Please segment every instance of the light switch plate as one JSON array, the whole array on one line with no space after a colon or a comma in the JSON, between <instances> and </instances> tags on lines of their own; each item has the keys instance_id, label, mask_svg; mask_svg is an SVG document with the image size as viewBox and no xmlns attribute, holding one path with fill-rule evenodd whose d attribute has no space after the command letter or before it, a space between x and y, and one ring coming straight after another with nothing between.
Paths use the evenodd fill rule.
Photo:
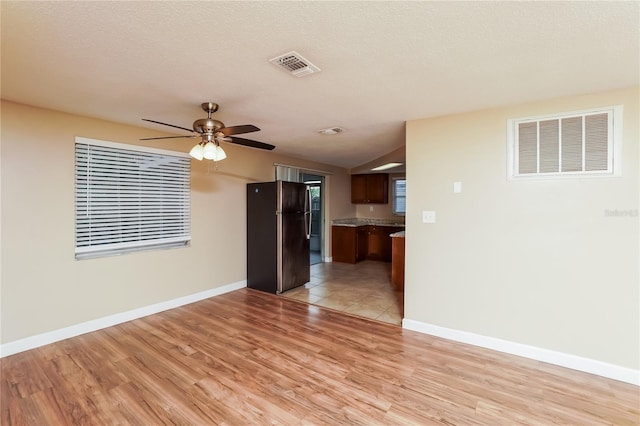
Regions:
<instances>
[{"instance_id":1,"label":"light switch plate","mask_svg":"<svg viewBox=\"0 0 640 426\"><path fill-rule=\"evenodd\" d=\"M454 182L453 187L453 192L456 193L460 193L462 189L462 182Z\"/></svg>"},{"instance_id":2,"label":"light switch plate","mask_svg":"<svg viewBox=\"0 0 640 426\"><path fill-rule=\"evenodd\" d=\"M434 211L423 211L422 214L422 219L423 223L435 223L436 221L436 212Z\"/></svg>"}]
</instances>

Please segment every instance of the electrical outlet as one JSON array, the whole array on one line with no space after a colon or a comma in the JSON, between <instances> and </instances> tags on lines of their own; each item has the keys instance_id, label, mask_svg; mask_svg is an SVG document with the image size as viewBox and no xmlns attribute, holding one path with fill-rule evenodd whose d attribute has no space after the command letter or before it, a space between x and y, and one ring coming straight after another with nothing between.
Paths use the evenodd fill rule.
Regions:
<instances>
[{"instance_id":1,"label":"electrical outlet","mask_svg":"<svg viewBox=\"0 0 640 426\"><path fill-rule=\"evenodd\" d=\"M370 206L369 209L370 212L373 212L374 211L374 207L372 206Z\"/></svg>"}]
</instances>

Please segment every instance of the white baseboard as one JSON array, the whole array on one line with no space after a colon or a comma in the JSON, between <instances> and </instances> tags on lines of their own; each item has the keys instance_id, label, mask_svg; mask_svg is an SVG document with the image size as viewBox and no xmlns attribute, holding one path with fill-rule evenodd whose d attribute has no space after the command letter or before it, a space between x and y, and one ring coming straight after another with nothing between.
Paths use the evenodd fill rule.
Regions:
<instances>
[{"instance_id":1,"label":"white baseboard","mask_svg":"<svg viewBox=\"0 0 640 426\"><path fill-rule=\"evenodd\" d=\"M325 263L331 263L332 261L332 257L325 257L324 260Z\"/></svg>"},{"instance_id":2,"label":"white baseboard","mask_svg":"<svg viewBox=\"0 0 640 426\"><path fill-rule=\"evenodd\" d=\"M495 338L425 323L405 318L402 322L402 328L447 339L524 357L564 367L597 375L640 386L640 371L600 361L560 352Z\"/></svg>"},{"instance_id":3,"label":"white baseboard","mask_svg":"<svg viewBox=\"0 0 640 426\"><path fill-rule=\"evenodd\" d=\"M178 307L246 287L247 282L244 280L238 282L182 297L135 309L82 323L56 330L32 336L0 345L0 358L83 334L94 331Z\"/></svg>"}]
</instances>

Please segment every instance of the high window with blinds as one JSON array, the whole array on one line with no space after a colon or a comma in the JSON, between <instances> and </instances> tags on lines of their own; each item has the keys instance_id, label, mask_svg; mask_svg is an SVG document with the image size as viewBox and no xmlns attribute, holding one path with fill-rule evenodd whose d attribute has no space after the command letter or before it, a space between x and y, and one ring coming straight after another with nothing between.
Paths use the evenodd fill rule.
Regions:
<instances>
[{"instance_id":1,"label":"high window with blinds","mask_svg":"<svg viewBox=\"0 0 640 426\"><path fill-rule=\"evenodd\" d=\"M619 133L621 117L621 107L609 108L562 114L551 116L509 120L511 177L591 175L610 175L616 173L615 151L620 148L616 142L620 137Z\"/></svg>"},{"instance_id":2,"label":"high window with blinds","mask_svg":"<svg viewBox=\"0 0 640 426\"><path fill-rule=\"evenodd\" d=\"M125 253L135 251L184 246L190 244L190 160L187 154L82 138L76 138L75 153L75 256L79 259Z\"/></svg>"},{"instance_id":3,"label":"high window with blinds","mask_svg":"<svg viewBox=\"0 0 640 426\"><path fill-rule=\"evenodd\" d=\"M393 214L398 215L404 216L406 212L406 178L392 178L392 192Z\"/></svg>"}]
</instances>

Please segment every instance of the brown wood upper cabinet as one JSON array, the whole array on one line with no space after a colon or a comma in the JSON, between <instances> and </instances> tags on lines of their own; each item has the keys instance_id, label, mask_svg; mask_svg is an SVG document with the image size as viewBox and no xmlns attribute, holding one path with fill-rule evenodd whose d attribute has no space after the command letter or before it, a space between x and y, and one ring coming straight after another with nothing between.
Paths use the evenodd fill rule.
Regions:
<instances>
[{"instance_id":1,"label":"brown wood upper cabinet","mask_svg":"<svg viewBox=\"0 0 640 426\"><path fill-rule=\"evenodd\" d=\"M351 175L351 202L354 204L388 204L389 185L389 178L387 173L379 173L377 174L359 174Z\"/></svg>"}]
</instances>

